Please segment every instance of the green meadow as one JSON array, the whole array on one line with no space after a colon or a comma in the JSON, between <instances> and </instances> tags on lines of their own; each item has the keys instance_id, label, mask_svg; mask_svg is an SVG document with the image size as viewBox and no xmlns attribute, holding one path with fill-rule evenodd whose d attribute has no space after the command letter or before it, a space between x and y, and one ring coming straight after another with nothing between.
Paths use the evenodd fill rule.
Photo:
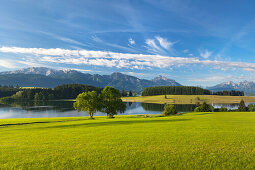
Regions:
<instances>
[{"instance_id":1,"label":"green meadow","mask_svg":"<svg viewBox=\"0 0 255 170\"><path fill-rule=\"evenodd\" d=\"M139 115L135 116L117 116L113 119L108 119L104 117L98 117L94 120L88 120L88 117L66 118L47 118L25 119L0 119L0 164L2 169L113 169L222 169L255 169L255 113L249 112L215 112L213 113L188 113L176 116L164 117Z\"/></svg>"},{"instance_id":2,"label":"green meadow","mask_svg":"<svg viewBox=\"0 0 255 170\"><path fill-rule=\"evenodd\" d=\"M241 100L244 100L246 102L255 102L255 97L253 96L229 96L209 95L166 95L167 98L165 98L165 95L158 95L154 96L148 96L128 97L123 97L122 100L126 102L136 102L153 103L157 103L162 104L166 103L175 104L194 104L197 102L204 102L212 104L213 103L217 104L221 104L240 103ZM196 99L200 98L199 99L199 100Z\"/></svg>"}]
</instances>

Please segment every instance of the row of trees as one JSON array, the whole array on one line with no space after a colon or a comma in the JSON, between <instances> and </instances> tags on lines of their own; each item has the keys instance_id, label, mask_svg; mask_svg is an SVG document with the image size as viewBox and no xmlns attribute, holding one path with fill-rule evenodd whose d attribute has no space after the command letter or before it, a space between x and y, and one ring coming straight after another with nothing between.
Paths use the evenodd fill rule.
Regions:
<instances>
[{"instance_id":1,"label":"row of trees","mask_svg":"<svg viewBox=\"0 0 255 170\"><path fill-rule=\"evenodd\" d=\"M199 87L185 86L158 86L156 87L148 87L143 90L142 95L143 96L163 95L210 95L212 91L204 89Z\"/></svg>"},{"instance_id":2,"label":"row of trees","mask_svg":"<svg viewBox=\"0 0 255 170\"><path fill-rule=\"evenodd\" d=\"M106 113L108 118L113 118L119 111L119 113L123 113L126 109L126 104L121 100L121 96L120 92L116 89L108 86L103 89L101 94L95 91L84 92L78 95L76 99L76 101L73 106L78 112L83 111L87 111L91 119L93 119L94 114L99 111L102 112Z\"/></svg>"},{"instance_id":3,"label":"row of trees","mask_svg":"<svg viewBox=\"0 0 255 170\"><path fill-rule=\"evenodd\" d=\"M77 97L77 95L83 92L91 91L95 91L101 94L102 88L100 88L88 85L76 84L66 84L68 85L63 85L55 87L54 89L46 88L40 88L20 89L16 89L12 94L11 92L9 96L13 95L12 97L13 99L28 100L47 100L66 99L73 99Z\"/></svg>"},{"instance_id":4,"label":"row of trees","mask_svg":"<svg viewBox=\"0 0 255 170\"><path fill-rule=\"evenodd\" d=\"M20 89L19 87L7 86L0 86L0 98L4 97L11 96L18 92Z\"/></svg>"},{"instance_id":5,"label":"row of trees","mask_svg":"<svg viewBox=\"0 0 255 170\"><path fill-rule=\"evenodd\" d=\"M238 91L233 90L229 91L220 91L214 92L211 94L215 95L228 96L244 96L244 92L242 91Z\"/></svg>"},{"instance_id":6,"label":"row of trees","mask_svg":"<svg viewBox=\"0 0 255 170\"><path fill-rule=\"evenodd\" d=\"M121 95L123 97L128 97L126 96L132 97L130 96L135 96L138 94L131 91L131 90L128 92L124 90L122 90Z\"/></svg>"},{"instance_id":7,"label":"row of trees","mask_svg":"<svg viewBox=\"0 0 255 170\"><path fill-rule=\"evenodd\" d=\"M67 84L65 85L56 86L54 89L48 88L28 88L24 89L17 87L4 86L0 86L0 98L10 96L14 99L27 100L41 100L45 101L47 100L68 99L72 99L76 98L79 94L83 92L94 91L100 94L103 88L88 85L76 84ZM138 95L136 93L131 91L131 90L127 92L127 91L123 90L121 93L121 97L134 96Z\"/></svg>"},{"instance_id":8,"label":"row of trees","mask_svg":"<svg viewBox=\"0 0 255 170\"><path fill-rule=\"evenodd\" d=\"M254 112L255 110L255 104L250 104L249 103L248 108L245 104L244 100L241 100L239 104L237 109L228 109L224 107L218 108L214 108L214 107L210 105L205 102L202 103L204 104L197 106L194 110L194 112L226 112L231 111L246 112L251 111L249 112Z\"/></svg>"},{"instance_id":9,"label":"row of trees","mask_svg":"<svg viewBox=\"0 0 255 170\"><path fill-rule=\"evenodd\" d=\"M148 87L143 90L142 95L143 96L163 95L214 95L233 96L244 96L244 92L242 91L237 91L233 90L229 91L224 91L212 92L209 90L198 87L186 86L158 86L156 87Z\"/></svg>"}]
</instances>

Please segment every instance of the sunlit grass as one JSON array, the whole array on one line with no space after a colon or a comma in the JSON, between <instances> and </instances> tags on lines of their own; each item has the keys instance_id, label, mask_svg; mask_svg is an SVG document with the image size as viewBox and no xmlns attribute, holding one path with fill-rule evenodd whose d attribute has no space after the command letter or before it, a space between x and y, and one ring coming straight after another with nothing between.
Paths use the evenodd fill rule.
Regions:
<instances>
[{"instance_id":1,"label":"sunlit grass","mask_svg":"<svg viewBox=\"0 0 255 170\"><path fill-rule=\"evenodd\" d=\"M88 120L88 117L66 118L13 119L4 119L0 120L0 162L1 168L14 169L18 168L25 169L94 169L183 169L255 169L255 113L226 112L226 113L214 112L216 113L189 113L177 116L166 117L126 116L118 116L114 119L107 119L104 117L98 117L94 120Z\"/></svg>"},{"instance_id":2,"label":"sunlit grass","mask_svg":"<svg viewBox=\"0 0 255 170\"><path fill-rule=\"evenodd\" d=\"M137 102L154 103L158 103L162 104L166 103L179 104L194 104L197 102L202 102L204 101L211 104L214 103L218 104L227 103L239 103L242 99L246 102L255 102L255 97L253 96L228 96L208 95L167 95L167 98L165 98L165 95L158 95L154 96L149 96L129 97L123 97L122 100L126 102ZM197 100L197 96L199 99L201 100Z\"/></svg>"}]
</instances>

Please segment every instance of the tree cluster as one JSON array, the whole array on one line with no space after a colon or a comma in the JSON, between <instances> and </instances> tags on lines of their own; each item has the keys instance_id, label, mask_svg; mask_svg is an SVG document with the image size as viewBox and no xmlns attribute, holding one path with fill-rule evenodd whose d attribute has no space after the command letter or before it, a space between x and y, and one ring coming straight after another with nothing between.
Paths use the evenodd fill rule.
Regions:
<instances>
[{"instance_id":1,"label":"tree cluster","mask_svg":"<svg viewBox=\"0 0 255 170\"><path fill-rule=\"evenodd\" d=\"M11 96L17 93L20 89L19 87L7 86L1 86L0 84L0 98L4 97Z\"/></svg>"},{"instance_id":2,"label":"tree cluster","mask_svg":"<svg viewBox=\"0 0 255 170\"><path fill-rule=\"evenodd\" d=\"M123 113L126 109L126 104L121 100L121 96L120 92L116 89L108 86L103 89L101 94L99 94L95 91L88 92L84 92L78 95L74 104L74 108L79 112L80 111L88 111L88 115L89 114L91 119L93 119L93 115L98 111L100 111L106 113L108 118L113 118L119 111L119 113Z\"/></svg>"},{"instance_id":3,"label":"tree cluster","mask_svg":"<svg viewBox=\"0 0 255 170\"><path fill-rule=\"evenodd\" d=\"M162 111L162 116L166 116L173 115L177 114L177 111L174 105L169 104L165 104L164 109L163 113Z\"/></svg>"},{"instance_id":4,"label":"tree cluster","mask_svg":"<svg viewBox=\"0 0 255 170\"><path fill-rule=\"evenodd\" d=\"M148 87L143 90L142 95L143 96L163 95L210 95L211 93L210 91L199 87L185 86L158 86L156 87Z\"/></svg>"},{"instance_id":5,"label":"tree cluster","mask_svg":"<svg viewBox=\"0 0 255 170\"><path fill-rule=\"evenodd\" d=\"M158 86L154 87L148 87L143 90L142 95L143 96L163 95L202 95L212 95L231 96L244 96L244 92L242 91L237 91L233 90L229 91L224 91L212 92L209 90L198 87L188 86Z\"/></svg>"},{"instance_id":6,"label":"tree cluster","mask_svg":"<svg viewBox=\"0 0 255 170\"><path fill-rule=\"evenodd\" d=\"M233 90L229 91L219 91L211 93L214 95L227 96L244 96L244 92L242 91L238 91Z\"/></svg>"},{"instance_id":7,"label":"tree cluster","mask_svg":"<svg viewBox=\"0 0 255 170\"><path fill-rule=\"evenodd\" d=\"M8 89L9 95L6 95L7 93L2 92L0 87L0 94L4 97L8 96L12 96L13 99L28 100L48 100L67 99L73 99L77 97L78 95L79 94L83 92L94 91L101 93L102 88L100 88L88 85L76 84L68 84L64 85L58 86L53 89L49 88L30 88L24 89L10 88Z\"/></svg>"},{"instance_id":8,"label":"tree cluster","mask_svg":"<svg viewBox=\"0 0 255 170\"><path fill-rule=\"evenodd\" d=\"M212 112L214 110L213 106L210 105L205 102L203 102L203 104L199 106L194 109L194 112Z\"/></svg>"}]
</instances>

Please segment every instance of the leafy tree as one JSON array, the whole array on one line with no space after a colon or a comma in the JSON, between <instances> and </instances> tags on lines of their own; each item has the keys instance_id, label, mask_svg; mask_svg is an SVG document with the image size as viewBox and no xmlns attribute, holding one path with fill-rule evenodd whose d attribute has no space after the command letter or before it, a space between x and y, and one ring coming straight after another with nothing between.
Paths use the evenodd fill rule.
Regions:
<instances>
[{"instance_id":1,"label":"leafy tree","mask_svg":"<svg viewBox=\"0 0 255 170\"><path fill-rule=\"evenodd\" d=\"M219 112L227 112L228 110L228 109L224 107L220 107L222 108L219 108Z\"/></svg>"},{"instance_id":2,"label":"leafy tree","mask_svg":"<svg viewBox=\"0 0 255 170\"><path fill-rule=\"evenodd\" d=\"M194 110L194 112L201 112L200 109L199 105L198 108L197 106Z\"/></svg>"},{"instance_id":3,"label":"leafy tree","mask_svg":"<svg viewBox=\"0 0 255 170\"><path fill-rule=\"evenodd\" d=\"M102 91L102 98L103 104L102 102L102 107L101 111L107 113L107 117L110 118L114 118L112 117L118 113L118 112L123 113L126 109L126 105L123 101L122 103L120 92L116 89L112 87L106 86Z\"/></svg>"},{"instance_id":4,"label":"leafy tree","mask_svg":"<svg viewBox=\"0 0 255 170\"><path fill-rule=\"evenodd\" d=\"M163 116L167 116L177 114L177 113L176 109L174 105L166 104L165 104L163 113L162 114Z\"/></svg>"},{"instance_id":5,"label":"leafy tree","mask_svg":"<svg viewBox=\"0 0 255 170\"><path fill-rule=\"evenodd\" d=\"M88 113L91 119L93 119L94 114L101 109L101 95L98 95L97 92L93 91L91 92L84 92L78 95L76 99L76 101L73 105L74 107L78 112L83 111L88 111Z\"/></svg>"},{"instance_id":6,"label":"leafy tree","mask_svg":"<svg viewBox=\"0 0 255 170\"><path fill-rule=\"evenodd\" d=\"M205 102L203 102L203 104L199 106L194 109L194 112L212 112L214 108Z\"/></svg>"},{"instance_id":7,"label":"leafy tree","mask_svg":"<svg viewBox=\"0 0 255 170\"><path fill-rule=\"evenodd\" d=\"M224 107L220 107L222 108L219 108L219 112L227 112L228 110L228 109Z\"/></svg>"},{"instance_id":8,"label":"leafy tree","mask_svg":"<svg viewBox=\"0 0 255 170\"><path fill-rule=\"evenodd\" d=\"M130 89L129 94L130 97L134 95L133 94L131 90Z\"/></svg>"},{"instance_id":9,"label":"leafy tree","mask_svg":"<svg viewBox=\"0 0 255 170\"><path fill-rule=\"evenodd\" d=\"M249 111L248 110L248 109L245 104L244 100L242 99L239 104L238 109L238 111L243 112Z\"/></svg>"}]
</instances>

